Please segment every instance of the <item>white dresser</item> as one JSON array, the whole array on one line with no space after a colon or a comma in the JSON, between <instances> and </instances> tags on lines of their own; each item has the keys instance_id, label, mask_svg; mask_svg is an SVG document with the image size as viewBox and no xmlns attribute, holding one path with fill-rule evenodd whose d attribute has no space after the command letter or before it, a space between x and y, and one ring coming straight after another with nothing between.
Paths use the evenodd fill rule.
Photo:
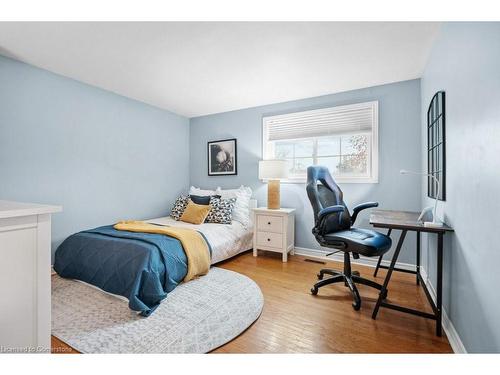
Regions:
<instances>
[{"instance_id":1,"label":"white dresser","mask_svg":"<svg viewBox=\"0 0 500 375\"><path fill-rule=\"evenodd\" d=\"M0 200L0 348L0 352L47 352L50 348L51 322L51 214L62 211L61 207Z\"/></svg>"},{"instance_id":2,"label":"white dresser","mask_svg":"<svg viewBox=\"0 0 500 375\"><path fill-rule=\"evenodd\" d=\"M283 262L287 262L287 256L289 252L293 255L294 251L294 213L295 209L287 208L274 209L262 208L253 208L254 219L253 255L256 256L259 249L281 253Z\"/></svg>"}]
</instances>

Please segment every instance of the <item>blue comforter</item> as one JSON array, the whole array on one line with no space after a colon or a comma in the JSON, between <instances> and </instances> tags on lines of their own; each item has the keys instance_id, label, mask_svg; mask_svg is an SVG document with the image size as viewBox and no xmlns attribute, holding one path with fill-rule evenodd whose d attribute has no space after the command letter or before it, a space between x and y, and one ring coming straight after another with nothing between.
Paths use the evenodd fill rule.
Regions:
<instances>
[{"instance_id":1,"label":"blue comforter","mask_svg":"<svg viewBox=\"0 0 500 375\"><path fill-rule=\"evenodd\" d=\"M158 307L160 303L183 279L187 272L187 259L181 244L179 240L165 235L157 234L138 233L116 230L111 226L105 226L73 234L58 247L55 254L54 269L62 277L80 280L98 287L105 291L126 297L129 301L130 309L141 312L142 316L148 316Z\"/></svg>"}]
</instances>

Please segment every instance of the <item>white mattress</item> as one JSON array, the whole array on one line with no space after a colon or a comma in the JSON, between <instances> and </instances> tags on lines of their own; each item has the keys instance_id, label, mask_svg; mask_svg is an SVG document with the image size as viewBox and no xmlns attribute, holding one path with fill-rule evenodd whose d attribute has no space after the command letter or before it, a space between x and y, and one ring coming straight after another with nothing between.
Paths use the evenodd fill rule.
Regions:
<instances>
[{"instance_id":1,"label":"white mattress","mask_svg":"<svg viewBox=\"0 0 500 375\"><path fill-rule=\"evenodd\" d=\"M253 227L246 228L240 223L234 220L232 224L220 224L206 223L198 225L177 221L169 216L146 220L147 222L155 224L172 226L185 227L191 228L200 231L206 238L210 244L212 249L212 258L211 263L214 264L234 256L242 252L252 248Z\"/></svg>"}]
</instances>

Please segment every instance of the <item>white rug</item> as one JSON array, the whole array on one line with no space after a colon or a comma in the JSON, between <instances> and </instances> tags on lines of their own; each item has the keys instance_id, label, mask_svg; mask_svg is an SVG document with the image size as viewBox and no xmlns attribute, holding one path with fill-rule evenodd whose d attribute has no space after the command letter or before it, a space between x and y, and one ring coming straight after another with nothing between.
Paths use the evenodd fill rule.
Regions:
<instances>
[{"instance_id":1,"label":"white rug","mask_svg":"<svg viewBox=\"0 0 500 375\"><path fill-rule=\"evenodd\" d=\"M145 318L128 309L128 301L105 293L84 283L52 276L52 334L77 350L84 353L206 353L230 341L244 331L259 317L263 307L263 296L259 287L250 278L231 271L213 267L208 275L181 285L171 292L150 317Z\"/></svg>"}]
</instances>

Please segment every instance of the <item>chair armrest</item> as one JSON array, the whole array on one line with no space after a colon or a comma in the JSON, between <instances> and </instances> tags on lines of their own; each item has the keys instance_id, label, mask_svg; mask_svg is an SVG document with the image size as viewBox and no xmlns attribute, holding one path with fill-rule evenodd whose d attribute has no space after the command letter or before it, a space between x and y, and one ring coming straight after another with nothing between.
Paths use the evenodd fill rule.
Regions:
<instances>
[{"instance_id":1,"label":"chair armrest","mask_svg":"<svg viewBox=\"0 0 500 375\"><path fill-rule=\"evenodd\" d=\"M356 205L353 209L353 213L351 217L351 226L355 222L359 212L365 209L371 208L378 207L378 202L366 202Z\"/></svg>"},{"instance_id":2,"label":"chair armrest","mask_svg":"<svg viewBox=\"0 0 500 375\"><path fill-rule=\"evenodd\" d=\"M345 208L343 205L337 205L333 206L330 206L323 209L318 213L318 220L320 220L321 221L324 217L333 213L337 213L342 212L346 209Z\"/></svg>"}]
</instances>

